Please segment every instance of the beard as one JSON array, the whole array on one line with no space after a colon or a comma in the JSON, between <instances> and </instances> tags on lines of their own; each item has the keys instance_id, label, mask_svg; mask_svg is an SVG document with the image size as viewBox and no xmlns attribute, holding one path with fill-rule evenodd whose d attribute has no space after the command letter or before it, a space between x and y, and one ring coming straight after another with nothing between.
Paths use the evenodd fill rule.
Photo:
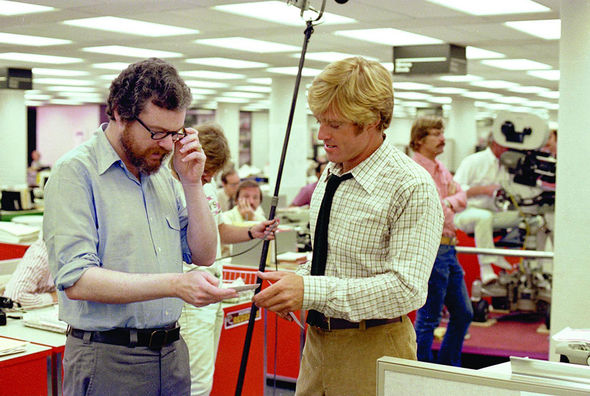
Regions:
<instances>
[{"instance_id":1,"label":"beard","mask_svg":"<svg viewBox=\"0 0 590 396\"><path fill-rule=\"evenodd\" d=\"M127 158L131 164L137 168L139 172L148 175L150 175L158 171L164 161L170 152L159 147L153 147L141 150L131 136L131 131L126 127L120 138L120 142ZM158 154L158 158L152 158L153 154Z\"/></svg>"}]
</instances>

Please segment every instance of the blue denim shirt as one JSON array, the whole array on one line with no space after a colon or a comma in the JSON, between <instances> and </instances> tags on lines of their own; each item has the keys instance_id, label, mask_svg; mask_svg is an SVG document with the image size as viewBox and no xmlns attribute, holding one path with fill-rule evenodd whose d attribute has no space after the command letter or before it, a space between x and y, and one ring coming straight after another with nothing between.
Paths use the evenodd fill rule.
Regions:
<instances>
[{"instance_id":1,"label":"blue denim shirt","mask_svg":"<svg viewBox=\"0 0 590 396\"><path fill-rule=\"evenodd\" d=\"M165 166L150 176L141 175L141 181L130 173L106 137L101 126L93 138L64 155L54 166L45 191L45 205L43 231L48 250L49 264L59 294L59 318L73 327L86 330L105 330L117 327L136 328L153 328L173 323L179 318L183 304L178 298L166 298L127 304L109 304L68 299L64 290L74 284L88 268L95 267L130 273L181 273L183 260L190 263L192 259L186 238L188 220L180 189Z\"/></svg>"}]
</instances>

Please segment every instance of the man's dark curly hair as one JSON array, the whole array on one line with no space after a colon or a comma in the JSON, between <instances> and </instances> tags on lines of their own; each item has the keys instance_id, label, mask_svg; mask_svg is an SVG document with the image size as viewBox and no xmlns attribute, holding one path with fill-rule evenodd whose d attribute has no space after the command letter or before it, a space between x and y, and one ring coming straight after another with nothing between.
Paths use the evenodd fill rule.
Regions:
<instances>
[{"instance_id":1,"label":"man's dark curly hair","mask_svg":"<svg viewBox=\"0 0 590 396\"><path fill-rule=\"evenodd\" d=\"M180 110L188 108L192 101L190 89L184 82L174 67L165 61L157 58L150 58L130 65L111 83L109 95L107 102L106 113L110 119L114 120L114 111L117 111L123 121L132 121L141 113L148 101L152 102L157 106L169 110Z\"/></svg>"}]
</instances>

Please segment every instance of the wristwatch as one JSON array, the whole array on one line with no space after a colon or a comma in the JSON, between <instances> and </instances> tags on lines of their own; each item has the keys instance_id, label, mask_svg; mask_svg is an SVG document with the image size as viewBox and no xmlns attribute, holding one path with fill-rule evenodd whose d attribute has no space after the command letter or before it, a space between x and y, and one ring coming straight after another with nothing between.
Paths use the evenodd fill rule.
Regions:
<instances>
[{"instance_id":1,"label":"wristwatch","mask_svg":"<svg viewBox=\"0 0 590 396\"><path fill-rule=\"evenodd\" d=\"M251 228L253 227L250 227L247 232L248 232L248 237L249 235L250 240L254 239L254 237L251 231Z\"/></svg>"}]
</instances>

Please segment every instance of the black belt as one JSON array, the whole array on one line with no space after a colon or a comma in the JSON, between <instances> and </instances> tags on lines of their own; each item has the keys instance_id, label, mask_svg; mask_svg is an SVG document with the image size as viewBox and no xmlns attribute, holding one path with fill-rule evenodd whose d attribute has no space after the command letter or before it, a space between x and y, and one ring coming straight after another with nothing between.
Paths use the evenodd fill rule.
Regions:
<instances>
[{"instance_id":1,"label":"black belt","mask_svg":"<svg viewBox=\"0 0 590 396\"><path fill-rule=\"evenodd\" d=\"M309 325L317 327L321 329L331 331L331 330L350 329L369 328L386 324L401 322L401 317L386 319L373 319L363 320L359 322L351 322L344 319L336 318L329 318L319 312L311 309L308 313L306 321Z\"/></svg>"},{"instance_id":2,"label":"black belt","mask_svg":"<svg viewBox=\"0 0 590 396\"><path fill-rule=\"evenodd\" d=\"M85 339L85 334L90 333L88 341L132 347L139 346L148 347L151 349L159 349L180 339L180 327L174 324L166 328L142 329L136 329L120 328L104 331L86 331L69 327L67 334L80 339ZM137 339L134 340L133 332L137 334Z\"/></svg>"}]
</instances>

